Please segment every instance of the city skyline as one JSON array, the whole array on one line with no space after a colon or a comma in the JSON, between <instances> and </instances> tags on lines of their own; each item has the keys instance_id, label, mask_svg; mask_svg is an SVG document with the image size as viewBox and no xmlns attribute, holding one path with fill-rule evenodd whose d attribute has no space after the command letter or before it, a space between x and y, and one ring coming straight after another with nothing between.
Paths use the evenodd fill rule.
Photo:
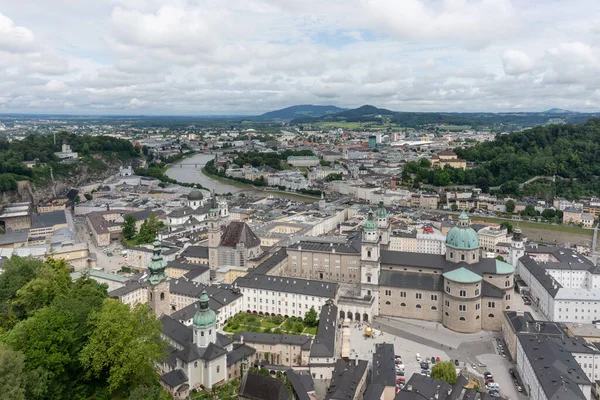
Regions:
<instances>
[{"instance_id":1,"label":"city skyline","mask_svg":"<svg viewBox=\"0 0 600 400\"><path fill-rule=\"evenodd\" d=\"M600 99L598 89L600 21L590 17L597 6L592 0L537 2L498 0L433 2L413 0L395 2L390 0L354 1L227 1L130 1L108 0L91 3L62 0L41 7L30 0L0 4L0 113L195 115L256 114L297 104L332 104L350 109L367 103L397 111L479 111L502 112L542 111L554 107L586 112L598 111Z\"/></svg>"}]
</instances>

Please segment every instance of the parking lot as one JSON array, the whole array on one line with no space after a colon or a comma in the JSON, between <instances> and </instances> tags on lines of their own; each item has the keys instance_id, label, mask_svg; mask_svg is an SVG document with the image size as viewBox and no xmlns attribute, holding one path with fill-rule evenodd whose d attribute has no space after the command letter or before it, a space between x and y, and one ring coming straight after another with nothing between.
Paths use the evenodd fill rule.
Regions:
<instances>
[{"instance_id":1,"label":"parking lot","mask_svg":"<svg viewBox=\"0 0 600 400\"><path fill-rule=\"evenodd\" d=\"M442 361L458 359L460 368L482 378L484 372L488 371L492 373L495 381L499 384L501 396L513 400L526 400L526 396L518 392L509 371L514 365L499 353L496 339L501 337L501 333L484 331L474 334L461 334L444 328L441 324L433 322L406 319L381 317L374 320L373 325L375 332L374 339L365 339L363 334L364 324L360 330L357 324L351 325L351 347L354 351L352 356L371 361L375 343L393 343L396 354L401 356L406 366L405 377L407 381L413 373L421 373L420 364L415 360L418 352L422 358L440 357ZM479 367L478 363L484 363L487 367Z\"/></svg>"}]
</instances>

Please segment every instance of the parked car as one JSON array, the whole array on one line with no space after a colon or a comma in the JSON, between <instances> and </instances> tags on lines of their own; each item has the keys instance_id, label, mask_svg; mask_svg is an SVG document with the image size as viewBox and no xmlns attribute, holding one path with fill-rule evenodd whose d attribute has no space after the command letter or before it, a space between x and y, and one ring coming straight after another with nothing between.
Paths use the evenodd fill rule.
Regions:
<instances>
[{"instance_id":1,"label":"parked car","mask_svg":"<svg viewBox=\"0 0 600 400\"><path fill-rule=\"evenodd\" d=\"M416 353L416 360L417 362L421 362L421 357L419 353Z\"/></svg>"},{"instance_id":2,"label":"parked car","mask_svg":"<svg viewBox=\"0 0 600 400\"><path fill-rule=\"evenodd\" d=\"M485 382L486 384L494 382L494 379L491 377L487 378L486 377Z\"/></svg>"},{"instance_id":3,"label":"parked car","mask_svg":"<svg viewBox=\"0 0 600 400\"><path fill-rule=\"evenodd\" d=\"M497 389L499 388L499 384L495 382L491 382L486 384L486 387L489 391L489 389Z\"/></svg>"},{"instance_id":4,"label":"parked car","mask_svg":"<svg viewBox=\"0 0 600 400\"><path fill-rule=\"evenodd\" d=\"M459 364L459 360L457 359L454 360L455 366L457 366L458 368Z\"/></svg>"},{"instance_id":5,"label":"parked car","mask_svg":"<svg viewBox=\"0 0 600 400\"><path fill-rule=\"evenodd\" d=\"M525 301L524 300L524 305L531 305L531 301L529 300Z\"/></svg>"},{"instance_id":6,"label":"parked car","mask_svg":"<svg viewBox=\"0 0 600 400\"><path fill-rule=\"evenodd\" d=\"M485 363L480 362L479 361L478 366L483 368L487 366Z\"/></svg>"},{"instance_id":7,"label":"parked car","mask_svg":"<svg viewBox=\"0 0 600 400\"><path fill-rule=\"evenodd\" d=\"M488 372L490 371L485 371L483 375L486 379L490 377L493 377L492 373Z\"/></svg>"},{"instance_id":8,"label":"parked car","mask_svg":"<svg viewBox=\"0 0 600 400\"><path fill-rule=\"evenodd\" d=\"M488 394L492 397L500 397L500 395L498 391L488 391Z\"/></svg>"},{"instance_id":9,"label":"parked car","mask_svg":"<svg viewBox=\"0 0 600 400\"><path fill-rule=\"evenodd\" d=\"M436 361L435 357L431 357L431 364L435 364L436 362Z\"/></svg>"},{"instance_id":10,"label":"parked car","mask_svg":"<svg viewBox=\"0 0 600 400\"><path fill-rule=\"evenodd\" d=\"M395 362L397 363L401 363L402 361L402 360L401 356L397 355L395 355Z\"/></svg>"},{"instance_id":11,"label":"parked car","mask_svg":"<svg viewBox=\"0 0 600 400\"><path fill-rule=\"evenodd\" d=\"M398 378L396 379L396 383L398 383L405 382L405 378L403 377Z\"/></svg>"},{"instance_id":12,"label":"parked car","mask_svg":"<svg viewBox=\"0 0 600 400\"><path fill-rule=\"evenodd\" d=\"M436 357L436 362L440 362L441 361L440 357Z\"/></svg>"}]
</instances>

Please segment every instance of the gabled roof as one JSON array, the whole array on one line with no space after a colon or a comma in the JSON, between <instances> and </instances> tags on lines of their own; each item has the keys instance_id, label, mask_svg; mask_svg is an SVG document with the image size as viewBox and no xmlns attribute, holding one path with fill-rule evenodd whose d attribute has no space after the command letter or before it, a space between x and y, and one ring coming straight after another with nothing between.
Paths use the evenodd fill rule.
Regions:
<instances>
[{"instance_id":1,"label":"gabled roof","mask_svg":"<svg viewBox=\"0 0 600 400\"><path fill-rule=\"evenodd\" d=\"M171 388L175 388L184 383L188 381L186 374L180 369L175 370L171 371L160 376L160 379Z\"/></svg>"},{"instance_id":2,"label":"gabled roof","mask_svg":"<svg viewBox=\"0 0 600 400\"><path fill-rule=\"evenodd\" d=\"M239 391L239 397L254 400L291 400L291 395L282 381L278 379L253 373L248 373L243 377Z\"/></svg>"},{"instance_id":3,"label":"gabled roof","mask_svg":"<svg viewBox=\"0 0 600 400\"><path fill-rule=\"evenodd\" d=\"M260 245L261 241L246 223L241 221L232 221L227 227L221 238L220 246L235 247L239 244L243 244L247 248L252 248Z\"/></svg>"}]
</instances>

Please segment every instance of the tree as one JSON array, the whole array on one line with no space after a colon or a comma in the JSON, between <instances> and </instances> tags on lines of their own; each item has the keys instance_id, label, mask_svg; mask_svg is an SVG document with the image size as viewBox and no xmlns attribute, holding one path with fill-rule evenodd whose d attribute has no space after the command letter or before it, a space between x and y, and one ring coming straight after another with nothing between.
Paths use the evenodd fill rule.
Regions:
<instances>
[{"instance_id":1,"label":"tree","mask_svg":"<svg viewBox=\"0 0 600 400\"><path fill-rule=\"evenodd\" d=\"M548 220L553 219L556 215L556 211L553 209L544 209L541 214L541 216Z\"/></svg>"},{"instance_id":2,"label":"tree","mask_svg":"<svg viewBox=\"0 0 600 400\"><path fill-rule=\"evenodd\" d=\"M509 233L509 234L513 232L513 226L507 221L505 221L501 223L500 226L507 229L507 233Z\"/></svg>"},{"instance_id":3,"label":"tree","mask_svg":"<svg viewBox=\"0 0 600 400\"><path fill-rule=\"evenodd\" d=\"M513 213L515 209L516 205L515 201L511 199L506 202L506 211L509 213Z\"/></svg>"},{"instance_id":4,"label":"tree","mask_svg":"<svg viewBox=\"0 0 600 400\"><path fill-rule=\"evenodd\" d=\"M129 214L125 216L124 221L122 225L122 232L124 237L128 240L132 239L136 234L136 221L135 217Z\"/></svg>"},{"instance_id":5,"label":"tree","mask_svg":"<svg viewBox=\"0 0 600 400\"><path fill-rule=\"evenodd\" d=\"M312 327L317 326L318 322L318 315L313 305L306 313L304 319L305 324L310 327Z\"/></svg>"},{"instance_id":6,"label":"tree","mask_svg":"<svg viewBox=\"0 0 600 400\"><path fill-rule=\"evenodd\" d=\"M16 314L23 317L31 315L36 311L51 304L55 298L60 295L64 295L71 283L70 272L69 266L65 260L59 259L47 258L41 268L37 270L36 277L18 290L12 303Z\"/></svg>"},{"instance_id":7,"label":"tree","mask_svg":"<svg viewBox=\"0 0 600 400\"><path fill-rule=\"evenodd\" d=\"M155 362L163 359L165 355L166 345L161 338L161 322L152 315L149 305L145 304L137 304L131 311L129 306L114 299L105 299L100 310L90 314L89 323L92 331L88 342L81 352L79 357L88 377L94 377L100 379L106 378L109 390L111 393L151 382L157 377L153 367Z\"/></svg>"},{"instance_id":8,"label":"tree","mask_svg":"<svg viewBox=\"0 0 600 400\"><path fill-rule=\"evenodd\" d=\"M430 168L431 166L432 165L430 160L426 158L421 158L419 161L419 166L422 168Z\"/></svg>"},{"instance_id":9,"label":"tree","mask_svg":"<svg viewBox=\"0 0 600 400\"><path fill-rule=\"evenodd\" d=\"M131 392L128 400L170 400L171 398L162 388L157 382L153 385L140 385L134 388Z\"/></svg>"},{"instance_id":10,"label":"tree","mask_svg":"<svg viewBox=\"0 0 600 400\"><path fill-rule=\"evenodd\" d=\"M86 199L87 200L89 201L93 199L93 196L91 194L87 193L85 193L84 196Z\"/></svg>"},{"instance_id":11,"label":"tree","mask_svg":"<svg viewBox=\"0 0 600 400\"><path fill-rule=\"evenodd\" d=\"M156 217L156 213L152 212L149 218L144 221L141 226L138 234L136 238L137 243L142 244L151 242L156 238L159 231L164 225L162 221L159 221Z\"/></svg>"},{"instance_id":12,"label":"tree","mask_svg":"<svg viewBox=\"0 0 600 400\"><path fill-rule=\"evenodd\" d=\"M520 212L521 216L536 217L537 215L537 213L533 205L526 205L525 209Z\"/></svg>"},{"instance_id":13,"label":"tree","mask_svg":"<svg viewBox=\"0 0 600 400\"><path fill-rule=\"evenodd\" d=\"M497 260L505 262L505 260L503 256L500 255L498 256L494 259L498 259Z\"/></svg>"},{"instance_id":14,"label":"tree","mask_svg":"<svg viewBox=\"0 0 600 400\"><path fill-rule=\"evenodd\" d=\"M454 202L451 206L451 210L453 211L457 211L458 209L458 207Z\"/></svg>"},{"instance_id":15,"label":"tree","mask_svg":"<svg viewBox=\"0 0 600 400\"><path fill-rule=\"evenodd\" d=\"M457 383L457 375L456 370L454 364L450 361L443 361L435 364L431 371L431 377L439 379L444 381L453 385Z\"/></svg>"},{"instance_id":16,"label":"tree","mask_svg":"<svg viewBox=\"0 0 600 400\"><path fill-rule=\"evenodd\" d=\"M6 346L0 345L0 400L25 400L26 390L25 363L25 358L22 353L12 350Z\"/></svg>"},{"instance_id":17,"label":"tree","mask_svg":"<svg viewBox=\"0 0 600 400\"><path fill-rule=\"evenodd\" d=\"M83 367L79 360L79 353L88 340L89 332L88 318L91 312L100 308L103 300L107 295L106 286L86 277L75 281L62 295L55 298L52 304L37 311L30 317L20 322L6 335L5 342L14 350L22 352L25 357L28 377L27 398L64 398L89 397L84 394L95 387L105 386L104 382L89 381L81 372Z\"/></svg>"}]
</instances>

